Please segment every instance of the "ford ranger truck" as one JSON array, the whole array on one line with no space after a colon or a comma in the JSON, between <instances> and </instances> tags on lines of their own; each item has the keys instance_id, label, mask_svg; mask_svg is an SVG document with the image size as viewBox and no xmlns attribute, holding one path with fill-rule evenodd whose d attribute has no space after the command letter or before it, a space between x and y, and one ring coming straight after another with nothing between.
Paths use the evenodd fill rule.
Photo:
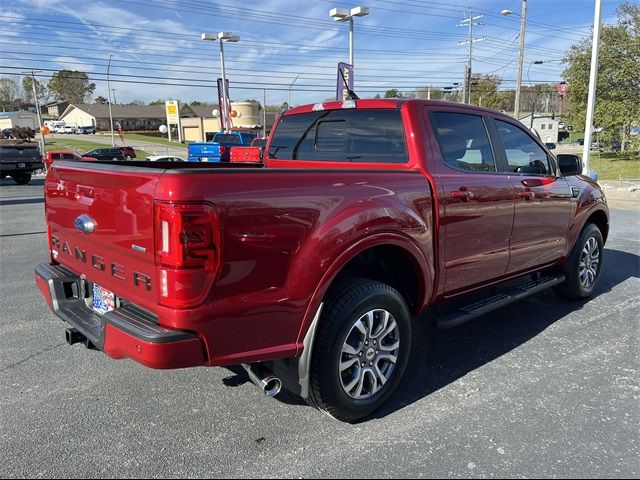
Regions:
<instances>
[{"instance_id":1,"label":"ford ranger truck","mask_svg":"<svg viewBox=\"0 0 640 480\"><path fill-rule=\"evenodd\" d=\"M553 286L562 298L587 298L595 292L603 266L603 248L609 229L609 213L603 193L595 182L583 175L579 157L552 154L525 126L503 113L464 105L427 100L371 99L300 106L283 113L270 136L262 165L158 162L55 162L46 175L45 192L50 261L36 266L35 279L49 307L67 324L66 341L99 349L112 358L128 358L152 368L244 365L251 380L272 396L283 386L339 420L352 422L371 414L390 397L401 379L410 355L412 322L430 320L439 328L452 327Z\"/></svg>"}]
</instances>

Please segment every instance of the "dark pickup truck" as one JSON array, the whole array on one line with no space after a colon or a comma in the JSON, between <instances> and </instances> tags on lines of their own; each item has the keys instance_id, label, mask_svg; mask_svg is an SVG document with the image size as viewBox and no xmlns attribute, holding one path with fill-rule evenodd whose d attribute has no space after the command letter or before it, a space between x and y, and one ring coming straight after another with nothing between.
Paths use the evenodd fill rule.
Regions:
<instances>
[{"instance_id":1,"label":"dark pickup truck","mask_svg":"<svg viewBox=\"0 0 640 480\"><path fill-rule=\"evenodd\" d=\"M44 168L43 160L38 145L34 143L24 143L19 141L3 140L0 143L0 178L12 177L15 182L20 185L28 184L34 171Z\"/></svg>"},{"instance_id":2,"label":"dark pickup truck","mask_svg":"<svg viewBox=\"0 0 640 480\"><path fill-rule=\"evenodd\" d=\"M582 174L581 160L573 155L553 155L526 127L507 115L484 109L436 101L385 99L322 103L290 109L281 116L269 138L262 165L158 162L55 162L46 176L45 189L50 261L36 267L35 280L50 308L68 324L66 341L97 348L113 358L129 358L154 369L243 364L251 379L271 396L284 386L339 420L356 421L385 403L400 381L410 356L412 321L428 318L439 328L452 327L552 286L564 298L586 298L594 292L603 266L603 249L610 226L606 199L597 184Z\"/></svg>"}]
</instances>

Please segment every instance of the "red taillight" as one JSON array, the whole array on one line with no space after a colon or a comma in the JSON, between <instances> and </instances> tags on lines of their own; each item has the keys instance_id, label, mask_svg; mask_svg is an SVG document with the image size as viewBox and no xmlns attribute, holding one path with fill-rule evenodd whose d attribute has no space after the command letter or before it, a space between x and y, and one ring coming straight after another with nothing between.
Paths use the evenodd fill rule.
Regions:
<instances>
[{"instance_id":1,"label":"red taillight","mask_svg":"<svg viewBox=\"0 0 640 480\"><path fill-rule=\"evenodd\" d=\"M220 265L220 228L216 211L211 205L199 203L180 204L157 202L155 206L155 248L159 290L158 292L160 304L176 308L188 308L200 304L205 300Z\"/></svg>"},{"instance_id":2,"label":"red taillight","mask_svg":"<svg viewBox=\"0 0 640 480\"><path fill-rule=\"evenodd\" d=\"M223 158L221 157L228 155L226 154L230 153L230 147L222 146L220 146L219 149L221 159Z\"/></svg>"}]
</instances>

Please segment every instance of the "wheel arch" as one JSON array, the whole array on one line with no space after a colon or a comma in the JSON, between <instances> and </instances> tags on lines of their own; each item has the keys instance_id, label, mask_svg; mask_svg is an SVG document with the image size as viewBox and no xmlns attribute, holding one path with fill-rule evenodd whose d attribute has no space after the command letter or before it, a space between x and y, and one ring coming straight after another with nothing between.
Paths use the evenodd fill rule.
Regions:
<instances>
[{"instance_id":1,"label":"wheel arch","mask_svg":"<svg viewBox=\"0 0 640 480\"><path fill-rule=\"evenodd\" d=\"M298 345L307 344L303 341L311 329L312 322L319 321L318 311L327 293L334 284L351 275L363 278L367 278L385 283L391 278L391 285L399 291L407 303L409 310L412 315L418 314L431 296L433 284L433 267L418 246L411 240L401 235L380 233L360 240L344 251L334 260L323 276L311 298L298 334ZM389 261L389 257L400 264L400 268L409 269L410 275L400 277L392 274L386 277L380 272L384 267L384 260Z\"/></svg>"}]
</instances>

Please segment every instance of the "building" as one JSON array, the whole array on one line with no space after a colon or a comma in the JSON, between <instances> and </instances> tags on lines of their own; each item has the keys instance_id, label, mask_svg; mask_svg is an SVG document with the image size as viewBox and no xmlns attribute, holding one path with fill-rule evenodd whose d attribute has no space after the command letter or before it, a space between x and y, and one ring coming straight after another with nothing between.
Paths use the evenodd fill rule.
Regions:
<instances>
[{"instance_id":1,"label":"building","mask_svg":"<svg viewBox=\"0 0 640 480\"><path fill-rule=\"evenodd\" d=\"M157 130L159 126L166 123L165 104L149 105L124 105L112 104L111 108L114 126L116 122L122 126L123 130ZM69 104L58 120L65 121L66 125L82 127L93 126L100 130L110 130L109 104ZM180 105L180 116L196 116L188 104Z\"/></svg>"},{"instance_id":2,"label":"building","mask_svg":"<svg viewBox=\"0 0 640 480\"><path fill-rule=\"evenodd\" d=\"M149 105L120 105L112 104L112 114L115 128L116 122L126 131L137 130L144 130L157 131L160 126L166 123L165 104ZM205 105L191 106L185 103L180 105L180 116L182 131L182 137L185 142L204 141L214 133L221 130L220 118L213 116L213 110L220 108L215 105ZM109 104L69 104L59 118L69 126L87 127L93 126L100 130L106 131L110 130ZM258 104L250 102L231 102L231 109L237 113L233 120L234 127L256 129L262 129L262 113L259 109ZM267 130L273 125L276 115L267 113ZM177 137L177 129L172 136Z\"/></svg>"},{"instance_id":3,"label":"building","mask_svg":"<svg viewBox=\"0 0 640 480\"><path fill-rule=\"evenodd\" d=\"M181 118L181 124L183 132L183 140L187 142L205 141L212 136L212 134L221 130L220 118L213 116L213 110L218 108L218 106L204 105L190 107L196 115L190 118ZM251 102L231 102L231 109L236 112L236 117L233 118L233 126L238 128L253 129L262 129L263 123L262 112L259 108L258 104ZM275 114L271 113L267 113L266 119L267 131L269 131L275 120Z\"/></svg>"},{"instance_id":4,"label":"building","mask_svg":"<svg viewBox=\"0 0 640 480\"><path fill-rule=\"evenodd\" d=\"M69 105L69 102L61 101L63 102L53 102L42 106L41 109L42 113L48 115L52 117L59 118L64 112Z\"/></svg>"},{"instance_id":5,"label":"building","mask_svg":"<svg viewBox=\"0 0 640 480\"><path fill-rule=\"evenodd\" d=\"M38 118L36 113L19 109L18 111L8 112L0 112L0 130L9 129L16 127L31 128L37 131L38 127Z\"/></svg>"},{"instance_id":6,"label":"building","mask_svg":"<svg viewBox=\"0 0 640 480\"><path fill-rule=\"evenodd\" d=\"M525 125L538 134L542 142L547 143L558 143L559 139L560 126L561 122L559 118L553 118L549 115L543 114L534 114L533 119L531 114L519 120Z\"/></svg>"}]
</instances>

